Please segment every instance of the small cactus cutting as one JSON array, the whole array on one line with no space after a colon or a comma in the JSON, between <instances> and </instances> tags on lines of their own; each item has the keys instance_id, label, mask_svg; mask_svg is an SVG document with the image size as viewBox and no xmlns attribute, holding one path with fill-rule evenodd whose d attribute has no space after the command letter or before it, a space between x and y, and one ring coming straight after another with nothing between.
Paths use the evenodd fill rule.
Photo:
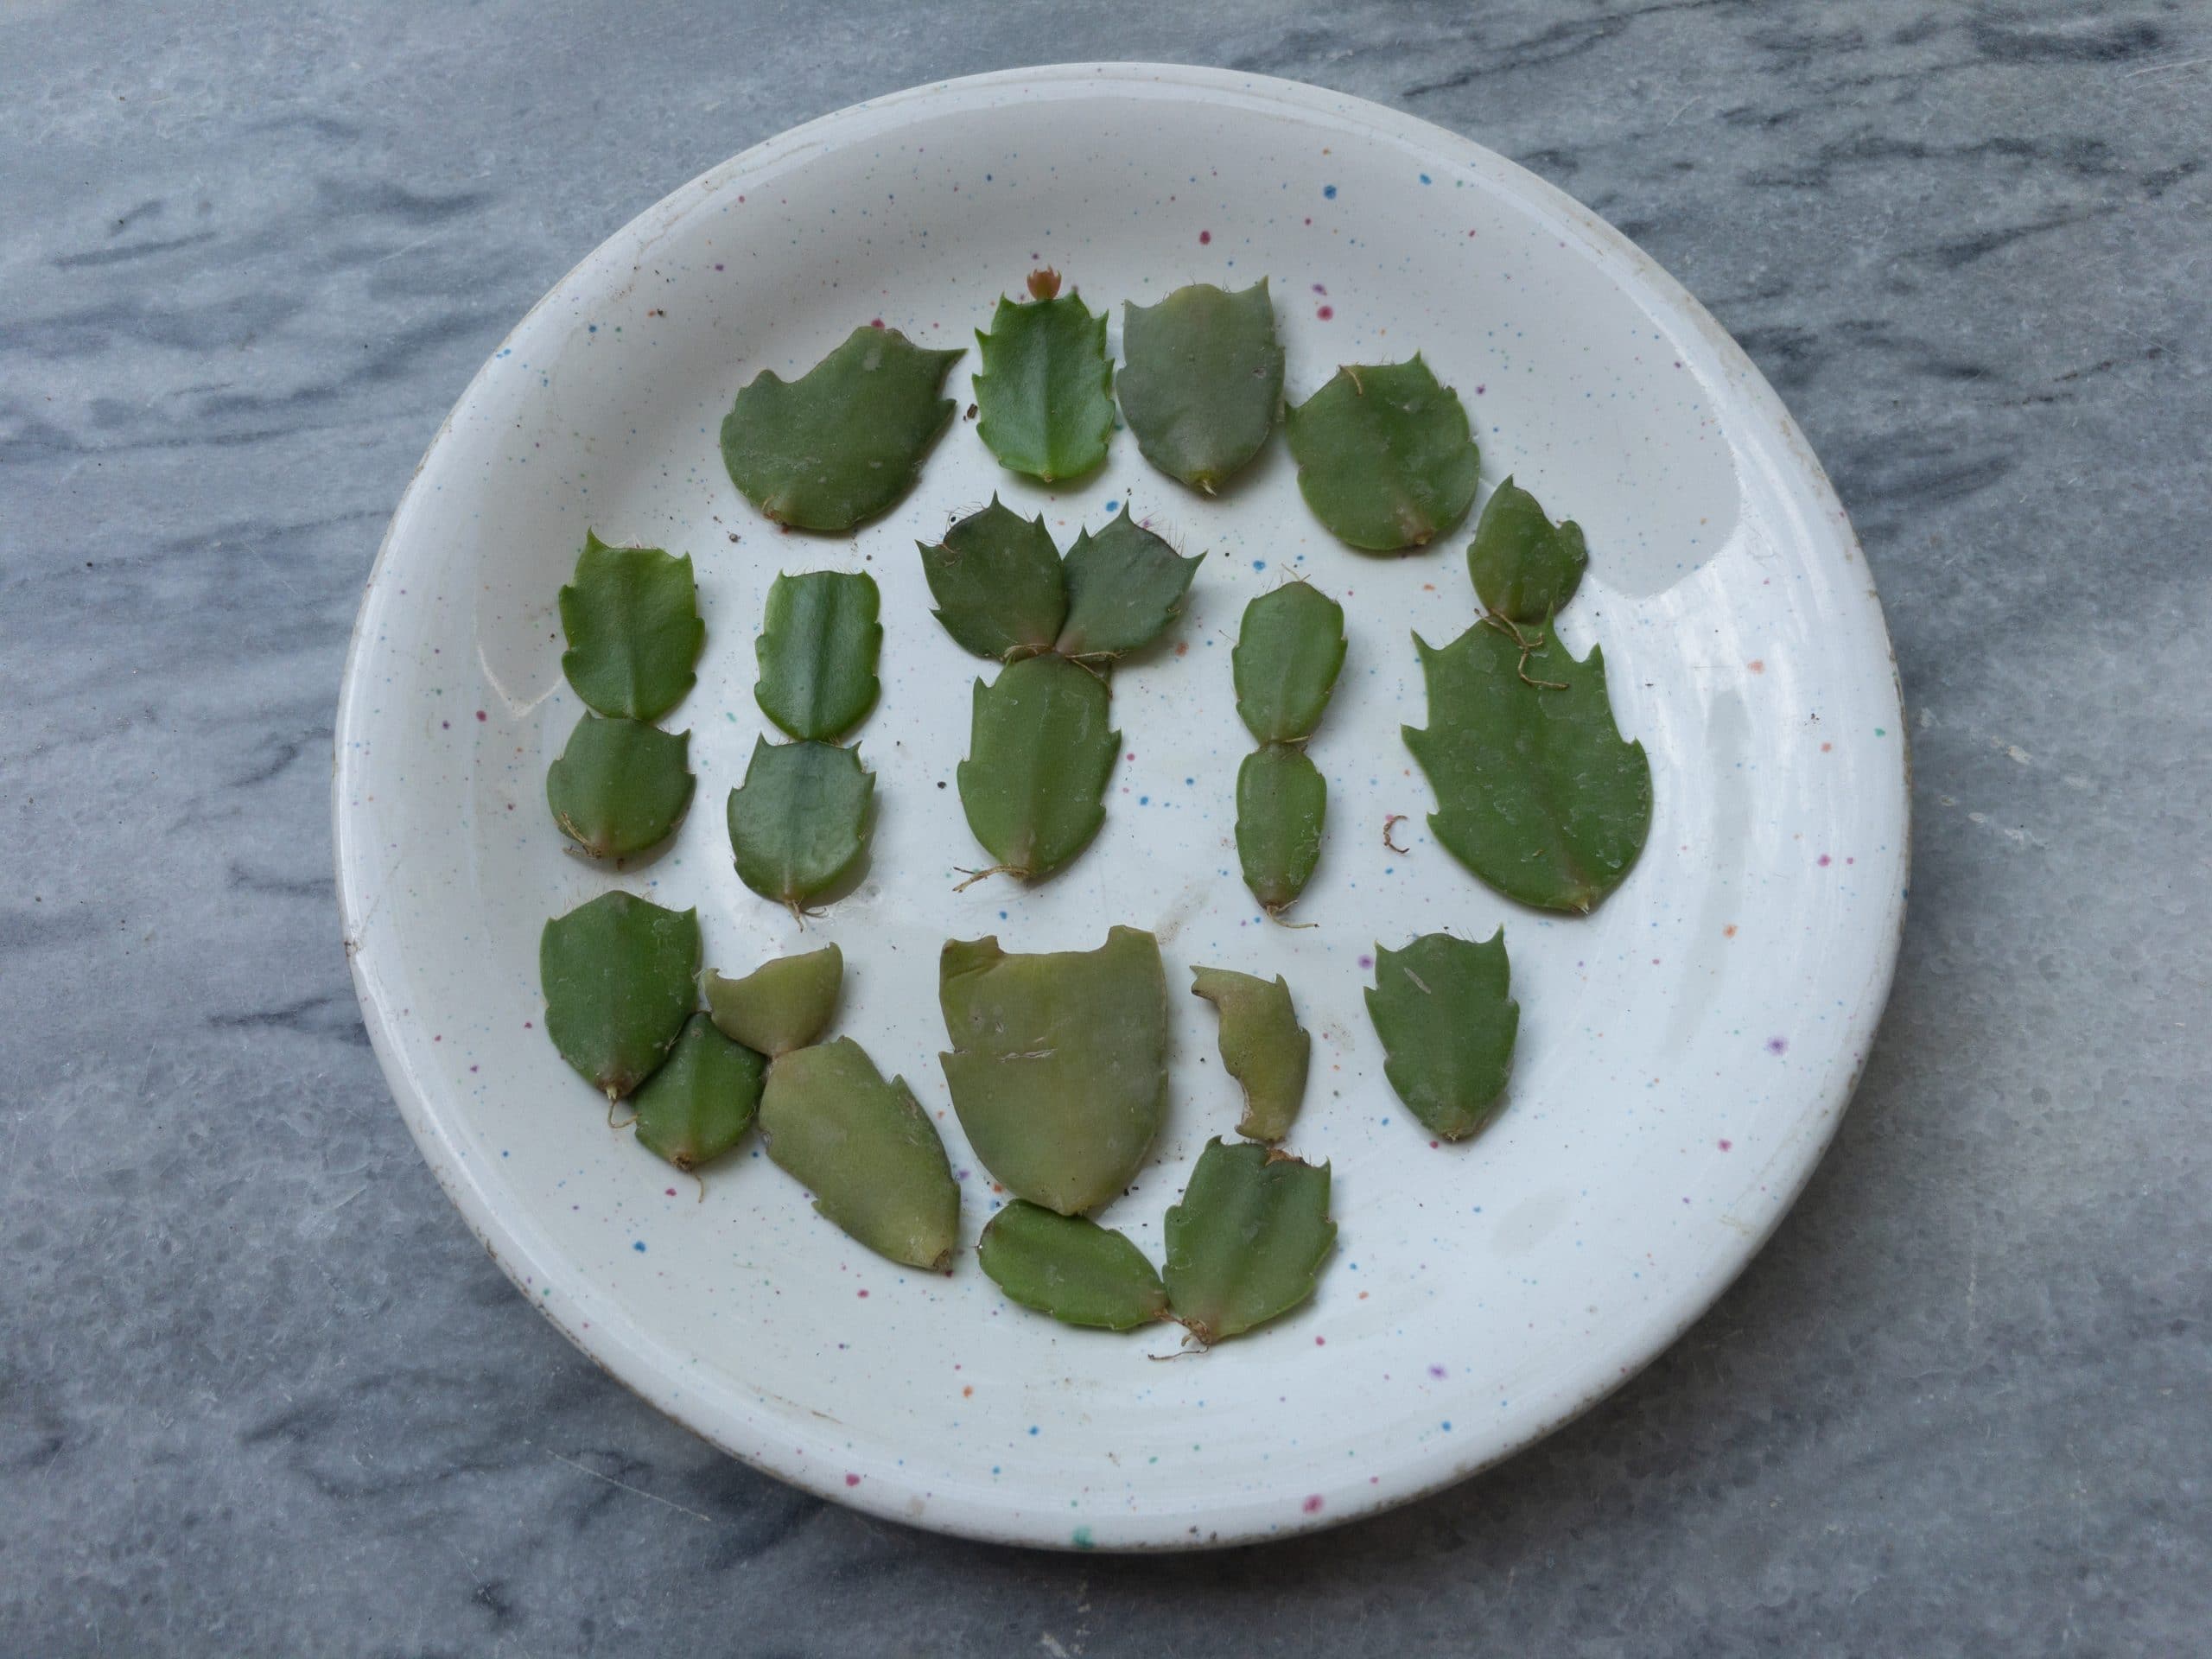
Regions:
<instances>
[{"instance_id":1,"label":"small cactus cutting","mask_svg":"<svg viewBox=\"0 0 2212 1659\"><path fill-rule=\"evenodd\" d=\"M1347 651L1342 607L1306 582L1296 581L1261 596L1247 606L1232 658L1238 713L1260 746L1241 766L1237 778L1236 836L1244 880L1268 914L1274 918L1302 893L1318 864L1326 803L1326 784L1305 750L1332 692Z\"/></svg>"},{"instance_id":2,"label":"small cactus cutting","mask_svg":"<svg viewBox=\"0 0 2212 1659\"><path fill-rule=\"evenodd\" d=\"M1652 811L1652 772L1642 743L1624 741L1614 719L1599 647L1578 661L1558 639L1553 614L1575 592L1586 561L1581 532L1571 521L1554 528L1534 498L1507 481L1486 508L1470 551L1471 573L1491 612L1452 642L1439 649L1414 636L1427 690L1428 724L1403 729L1404 740L1436 792L1439 808L1428 821L1439 841L1477 877L1510 899L1542 909L1586 914L1627 877L1648 837Z\"/></svg>"},{"instance_id":3,"label":"small cactus cutting","mask_svg":"<svg viewBox=\"0 0 2212 1659\"><path fill-rule=\"evenodd\" d=\"M594 857L621 859L648 851L671 834L688 810L696 783L688 765L689 733L666 734L650 723L670 711L690 690L705 629L698 615L692 563L656 548L611 546L588 532L572 580L558 594L567 649L563 659L563 674L588 709L547 776L547 801L556 824L577 848Z\"/></svg>"},{"instance_id":4,"label":"small cactus cutting","mask_svg":"<svg viewBox=\"0 0 2212 1659\"><path fill-rule=\"evenodd\" d=\"M798 913L847 880L864 857L875 779L861 764L856 748L838 742L867 714L878 696L877 661L881 639L879 589L868 574L823 572L777 577L767 601L764 629L756 645L760 676L754 692L763 712L795 741L779 745L757 740L743 782L729 794L726 817L738 874L753 891Z\"/></svg>"},{"instance_id":5,"label":"small cactus cutting","mask_svg":"<svg viewBox=\"0 0 2212 1659\"><path fill-rule=\"evenodd\" d=\"M1192 994L1214 1006L1219 1019L1218 1048L1224 1067L1243 1090L1245 1106L1236 1133L1249 1139L1270 1143L1282 1141L1288 1134L1302 1103L1307 1080L1311 1044L1310 1034L1298 1024L1288 984L1279 976L1272 982L1231 970L1202 967L1193 968Z\"/></svg>"},{"instance_id":6,"label":"small cactus cutting","mask_svg":"<svg viewBox=\"0 0 2212 1659\"><path fill-rule=\"evenodd\" d=\"M1445 1140L1460 1141L1483 1128L1495 1114L1507 1084L1518 1026L1518 1005L1510 997L1510 965L1501 929L1491 940L1478 944L1441 932L1421 936L1399 951L1376 949L1376 985L1364 994L1370 1017L1385 1052L1385 1072L1394 1090L1422 1124Z\"/></svg>"},{"instance_id":7,"label":"small cactus cutting","mask_svg":"<svg viewBox=\"0 0 2212 1659\"><path fill-rule=\"evenodd\" d=\"M922 563L942 626L963 648L1004 664L995 682L976 681L969 753L957 770L957 785L970 830L995 862L980 874L1003 873L1037 880L1063 867L1089 844L1104 819L1104 791L1120 747L1120 734L1111 728L1108 676L1117 659L1156 640L1176 615L1203 555L1185 558L1124 511L1096 537L1085 530L1063 560L1040 518L1025 521L996 500L950 527L939 544L920 544Z\"/></svg>"}]
</instances>

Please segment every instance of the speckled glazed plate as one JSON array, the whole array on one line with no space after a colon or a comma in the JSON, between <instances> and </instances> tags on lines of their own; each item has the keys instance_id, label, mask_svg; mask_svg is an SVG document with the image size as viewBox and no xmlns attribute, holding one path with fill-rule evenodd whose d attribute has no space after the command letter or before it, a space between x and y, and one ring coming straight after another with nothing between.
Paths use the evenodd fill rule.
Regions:
<instances>
[{"instance_id":1,"label":"speckled glazed plate","mask_svg":"<svg viewBox=\"0 0 2212 1659\"><path fill-rule=\"evenodd\" d=\"M1712 1303L1777 1225L1831 1137L1866 1053L1891 976L1906 875L1905 749L1878 602L1846 519L1799 431L1742 353L1685 292L1586 209L1475 143L1355 99L1281 81L1186 67L1089 64L1015 72L921 88L826 117L718 166L623 228L553 289L493 354L439 431L390 529L362 606L338 720L334 807L345 932L374 1046L423 1155L523 1293L609 1371L734 1455L823 1495L925 1528L1046 1546L1165 1549L1262 1539L1343 1521L1439 1488L1526 1446L1634 1375ZM694 1190L619 1132L544 1039L535 958L543 921L615 884L702 914L710 964L741 972L768 955L834 938L852 964L841 1027L917 1090L963 1176L967 1240L998 1203L949 1109L934 977L942 941L993 933L1015 950L1094 946L1116 921L1154 931L1179 987L1193 963L1287 976L1315 1038L1314 1077L1294 1149L1333 1166L1338 1249L1311 1305L1263 1332L1172 1363L1173 1327L1123 1338L1071 1331L1007 1304L966 1253L948 1277L899 1269L848 1243L750 1143ZM907 499L850 538L779 535L729 485L715 439L735 390L763 369L798 373L857 324L878 319L929 345L971 346L950 389L966 405L975 327L1040 263L1116 311L1192 281L1272 282L1296 399L1342 363L1424 355L1474 415L1487 489L1510 472L1589 532L1591 576L1562 626L1575 650L1603 641L1620 723L1651 755L1656 817L1641 865L1590 919L1524 912L1479 886L1424 832L1431 796L1399 738L1425 708L1410 633L1446 641L1476 616L1459 532L1420 557L1370 559L1333 543L1304 509L1281 442L1223 499L1198 499L1146 466L1125 432L1093 480L1053 493L1000 471L965 421L950 429ZM1113 708L1125 740L1099 840L1055 880L955 889L955 866L981 863L952 788L977 667L931 620L915 545L996 493L1069 539L1126 504L1205 560L1175 642L1116 675ZM735 879L721 806L764 723L752 701L753 640L772 576L807 568L867 569L884 592L883 698L858 735L881 806L868 879L804 932ZM556 595L588 531L692 555L709 632L696 689L666 724L690 729L698 798L671 851L618 878L564 852L543 784L580 710L562 675ZM1249 743L1233 710L1228 645L1246 601L1294 574L1343 601L1351 654L1313 751L1332 791L1328 848L1294 931L1264 921L1236 874L1231 780ZM1438 927L1482 938L1503 924L1523 1016L1510 1108L1471 1144L1436 1147L1391 1096L1361 1001L1375 949ZM1103 1217L1159 1256L1161 1220L1205 1141L1236 1118L1208 1008L1176 990L1172 1111L1149 1166Z\"/></svg>"}]
</instances>

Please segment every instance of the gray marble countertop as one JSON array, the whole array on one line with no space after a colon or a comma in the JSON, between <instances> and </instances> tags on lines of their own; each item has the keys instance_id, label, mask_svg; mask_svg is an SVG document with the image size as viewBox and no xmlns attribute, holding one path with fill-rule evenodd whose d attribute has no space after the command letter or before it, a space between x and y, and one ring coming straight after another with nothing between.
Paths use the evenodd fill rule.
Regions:
<instances>
[{"instance_id":1,"label":"gray marble countertop","mask_svg":"<svg viewBox=\"0 0 2212 1659\"><path fill-rule=\"evenodd\" d=\"M16 2L0 10L0 676L10 718L0 728L0 1653L826 1655L2182 1653L2212 1629L2212 1166L2206 1136L2212 378L2212 13L2202 5L1500 4L1131 1L1083 12L988 0L422 8L346 0L162 10ZM1326 84L1432 118L1520 160L1611 218L1712 306L1790 402L1852 512L1889 607L1917 762L1912 912L1891 1007L1856 1103L1811 1189L1750 1273L1669 1355L1592 1414L1492 1474L1376 1522L1266 1549L1174 1560L1044 1556L907 1532L803 1497L717 1454L603 1377L508 1287L417 1159L366 1046L339 942L327 836L330 723L346 632L382 527L438 419L505 330L568 266L633 213L709 164L805 118L911 82L1084 56L1199 59Z\"/></svg>"}]
</instances>

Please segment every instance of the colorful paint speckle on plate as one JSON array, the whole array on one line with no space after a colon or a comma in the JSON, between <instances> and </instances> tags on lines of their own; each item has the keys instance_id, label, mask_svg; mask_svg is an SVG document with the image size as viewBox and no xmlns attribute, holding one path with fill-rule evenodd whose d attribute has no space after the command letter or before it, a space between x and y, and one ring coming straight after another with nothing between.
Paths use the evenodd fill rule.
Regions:
<instances>
[{"instance_id":1,"label":"colorful paint speckle on plate","mask_svg":"<svg viewBox=\"0 0 2212 1659\"><path fill-rule=\"evenodd\" d=\"M1710 1304L1783 1214L1834 1128L1886 990L1906 872L1904 755L1887 639L1850 531L1796 429L1741 354L1688 298L1586 211L1493 155L1433 128L1332 92L1194 68L1081 66L946 83L842 112L715 168L613 238L533 309L465 392L397 514L363 607L340 708L334 798L346 938L375 1046L425 1158L531 1301L618 1376L731 1452L824 1496L916 1525L1064 1548L1181 1548L1262 1538L1344 1521L1438 1486L1527 1444L1628 1377ZM1297 1151L1332 1164L1340 1246L1313 1303L1272 1329L1170 1365L1171 1331L1118 1337L1062 1329L1007 1304L968 1258L948 1277L892 1266L844 1240L753 1145L707 1172L703 1203L617 1129L543 1039L535 962L541 923L610 884L701 912L710 964L739 972L802 937L736 880L717 810L695 810L666 854L613 879L568 855L543 808L543 775L580 712L560 673L555 594L588 531L692 555L709 632L697 687L680 709L705 804L737 782L757 733L752 639L779 569L866 569L883 590L883 696L861 738L883 808L867 879L803 936L843 945L851 973L841 1027L914 1088L964 1179L966 1241L1000 1201L958 1131L937 1065L936 952L944 938L995 933L1017 950L1094 946L1112 920L1152 928L1177 972L1197 962L1288 977L1315 1042ZM1397 734L1424 716L1411 633L1441 643L1474 620L1461 531L1420 558L1370 560L1336 545L1306 513L1279 442L1218 501L1192 495L1144 465L1124 431L1095 477L1057 493L1004 474L957 420L906 500L849 539L779 535L729 486L714 437L736 388L762 370L798 373L861 322L960 346L1034 264L1052 264L1096 307L1150 302L1184 282L1271 280L1296 399L1345 362L1424 357L1478 409L1486 489L1509 472L1588 531L1590 577L1564 629L1574 650L1603 640L1622 727L1650 751L1658 808L1649 849L1630 880L1587 921L1522 912L1475 883L1426 834L1431 800ZM1125 739L1097 843L1052 882L955 888L974 854L953 789L976 667L932 623L914 545L995 493L1067 542L1122 507L1206 559L1173 644L1116 678L1113 713ZM1313 754L1332 788L1327 849L1292 931L1260 918L1236 872L1232 780L1249 741L1234 712L1226 645L1245 602L1295 571L1344 603L1351 656ZM1504 925L1523 1033L1507 1110L1471 1144L1436 1147L1389 1095L1360 1001L1376 948L1440 926L1481 938ZM1239 1109L1202 1005L1177 996L1173 1101L1155 1156L1103 1217L1152 1253L1196 1154ZM972 352L948 388L966 407Z\"/></svg>"}]
</instances>

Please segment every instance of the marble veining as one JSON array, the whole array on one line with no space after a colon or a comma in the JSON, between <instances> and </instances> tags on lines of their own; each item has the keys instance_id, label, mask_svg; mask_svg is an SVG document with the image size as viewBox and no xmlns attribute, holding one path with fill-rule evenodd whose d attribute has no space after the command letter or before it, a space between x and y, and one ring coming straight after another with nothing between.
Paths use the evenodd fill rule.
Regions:
<instances>
[{"instance_id":1,"label":"marble veining","mask_svg":"<svg viewBox=\"0 0 2212 1659\"><path fill-rule=\"evenodd\" d=\"M2212 1443L2202 1020L2207 673L2207 101L2212 22L2190 6L1848 7L1220 5L1207 16L1145 0L1091 16L1006 3L405 10L342 3L160 16L31 3L2 13L0 528L0 805L10 821L0 902L0 1212L11 1266L0 1293L0 1652L1458 1652L1479 1644L1603 1653L2185 1651L2206 1623ZM1704 1323L1612 1401L1500 1471L1376 1522L1269 1549L1174 1560L1044 1557L919 1535L817 1503L721 1458L626 1395L559 1340L474 1246L407 1139L362 1038L329 894L327 741L345 638L380 529L438 418L512 321L610 229L715 159L855 97L1009 63L1097 56L1190 58L1319 82L1436 119L1522 162L1611 219L1712 307L1787 397L1850 508L1886 602L1912 717L1916 839L1912 913L1890 1016L1834 1151L1772 1245Z\"/></svg>"}]
</instances>

